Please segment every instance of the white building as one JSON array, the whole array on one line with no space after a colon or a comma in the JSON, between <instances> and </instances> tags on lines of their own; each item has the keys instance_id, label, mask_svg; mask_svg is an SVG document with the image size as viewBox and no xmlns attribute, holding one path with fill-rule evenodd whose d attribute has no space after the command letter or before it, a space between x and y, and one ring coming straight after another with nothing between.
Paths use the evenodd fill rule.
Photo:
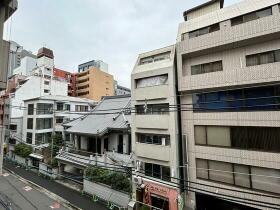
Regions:
<instances>
[{"instance_id":1,"label":"white building","mask_svg":"<svg viewBox=\"0 0 280 210\"><path fill-rule=\"evenodd\" d=\"M17 74L18 75L31 76L34 68L36 67L37 59L29 56L25 56L25 57L21 59L21 63L20 66L19 66L13 70L13 75Z\"/></svg>"},{"instance_id":2,"label":"white building","mask_svg":"<svg viewBox=\"0 0 280 210\"><path fill-rule=\"evenodd\" d=\"M23 128L22 130L23 134L22 139L30 144L37 145L48 143L49 139L53 133L63 133L63 128L62 124L78 118L87 113L90 112L94 105L93 101L88 99L66 96L52 95L48 95L50 96L45 96L24 100L24 107L28 108L24 110L23 119Z\"/></svg>"},{"instance_id":3,"label":"white building","mask_svg":"<svg viewBox=\"0 0 280 210\"><path fill-rule=\"evenodd\" d=\"M186 205L191 209L280 209L279 195L280 191L280 115L279 109L280 85L280 0L246 0L228 7L222 8L223 0L214 0L205 4L184 12L185 20L179 26L176 49L177 54L178 82L182 106L186 111L182 111L182 127L183 135L188 143L186 148L188 159L188 173L185 181L190 181L189 190L186 194Z\"/></svg>"}]
</instances>

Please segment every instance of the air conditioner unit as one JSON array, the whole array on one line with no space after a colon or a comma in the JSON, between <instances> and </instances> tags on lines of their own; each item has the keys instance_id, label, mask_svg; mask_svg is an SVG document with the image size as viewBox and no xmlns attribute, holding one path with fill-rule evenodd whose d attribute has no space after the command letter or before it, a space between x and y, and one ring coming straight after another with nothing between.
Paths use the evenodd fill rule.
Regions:
<instances>
[{"instance_id":1,"label":"air conditioner unit","mask_svg":"<svg viewBox=\"0 0 280 210\"><path fill-rule=\"evenodd\" d=\"M142 178L138 176L133 176L132 178L132 182L135 184L140 185L142 184Z\"/></svg>"}]
</instances>

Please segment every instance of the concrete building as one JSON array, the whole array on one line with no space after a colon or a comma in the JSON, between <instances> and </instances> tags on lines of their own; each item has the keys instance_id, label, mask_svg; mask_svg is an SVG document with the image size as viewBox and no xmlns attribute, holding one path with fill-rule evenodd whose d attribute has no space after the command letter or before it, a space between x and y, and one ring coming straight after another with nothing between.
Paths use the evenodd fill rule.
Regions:
<instances>
[{"instance_id":1,"label":"concrete building","mask_svg":"<svg viewBox=\"0 0 280 210\"><path fill-rule=\"evenodd\" d=\"M108 64L104 62L101 60L91 60L93 61L89 61L85 63L79 65L78 68L78 72L80 73L88 70L89 68L94 67L106 73L108 73Z\"/></svg>"},{"instance_id":2,"label":"concrete building","mask_svg":"<svg viewBox=\"0 0 280 210\"><path fill-rule=\"evenodd\" d=\"M280 19L279 0L247 0L222 9L223 1L214 0L183 13L186 21L179 25L176 48L178 72L178 84L181 97L181 106L189 111L182 111L182 125L183 137L187 140L188 172L186 179L190 181L189 190L186 194L186 204L189 209L219 209L279 209L280 175L280 145L278 140L280 136L279 88L280 80L279 64L280 60Z\"/></svg>"},{"instance_id":3,"label":"concrete building","mask_svg":"<svg viewBox=\"0 0 280 210\"><path fill-rule=\"evenodd\" d=\"M87 113L90 112L94 105L94 103L92 100L74 97L54 95L49 95L45 96L24 100L24 107L28 108L24 110L23 119L23 128L22 130L23 134L22 139L30 144L37 145L47 143L53 133L63 133L63 128L62 124L78 118Z\"/></svg>"},{"instance_id":4,"label":"concrete building","mask_svg":"<svg viewBox=\"0 0 280 210\"><path fill-rule=\"evenodd\" d=\"M132 114L132 122L131 126L132 140L132 149L135 155L137 169L138 171L133 178L133 182L135 183L132 197L139 202L147 204L162 209L178 210L178 197L180 194L178 187L176 178L179 178L179 164L177 114L176 110L172 111L174 106L177 104L176 100L176 75L174 59L175 59L175 45L140 54L134 68L131 76L132 98L132 108L136 109ZM170 183L171 180L175 184ZM138 209L141 205L139 204Z\"/></svg>"},{"instance_id":5,"label":"concrete building","mask_svg":"<svg viewBox=\"0 0 280 210\"><path fill-rule=\"evenodd\" d=\"M6 88L6 84L8 71L9 51L9 47L10 49L9 43L3 41L3 32L4 24L9 17L17 10L18 3L17 0L5 0L0 2L0 56L0 90L2 90Z\"/></svg>"},{"instance_id":6,"label":"concrete building","mask_svg":"<svg viewBox=\"0 0 280 210\"><path fill-rule=\"evenodd\" d=\"M117 81L114 81L115 89L115 95L129 95L131 94L131 90L130 89L120 85L119 86Z\"/></svg>"},{"instance_id":7,"label":"concrete building","mask_svg":"<svg viewBox=\"0 0 280 210\"><path fill-rule=\"evenodd\" d=\"M12 74L13 75L18 75L31 76L33 73L33 69L36 67L37 59L33 57L29 56L25 56L24 58L21 58L20 62L20 66L17 66L19 67L13 69Z\"/></svg>"},{"instance_id":8,"label":"concrete building","mask_svg":"<svg viewBox=\"0 0 280 210\"><path fill-rule=\"evenodd\" d=\"M96 101L100 101L103 96L113 96L114 94L114 80L112 75L104 72L94 67L91 67L87 70L76 74L76 80L77 96L80 97L91 99Z\"/></svg>"},{"instance_id":9,"label":"concrete building","mask_svg":"<svg viewBox=\"0 0 280 210\"><path fill-rule=\"evenodd\" d=\"M17 43L13 41L10 41L9 58L9 74L8 72L9 77L17 73L13 71L18 68L22 65L22 61L23 61L24 66L28 65L32 65L36 59L36 55L32 54L32 52L25 50L22 46ZM33 70L29 68L29 71L26 71L29 73ZM30 59L25 59L24 58L28 57ZM23 74L27 76L29 75ZM19 68L18 72L20 70ZM26 66L28 67L30 66ZM24 59L24 62L23 60ZM29 64L26 64L27 63Z\"/></svg>"},{"instance_id":10,"label":"concrete building","mask_svg":"<svg viewBox=\"0 0 280 210\"><path fill-rule=\"evenodd\" d=\"M58 79L59 80L63 80L67 82L68 84L68 96L72 96L75 97L77 95L76 90L76 81L77 75L74 73L73 73L63 70L56 68L54 68L53 71L54 78Z\"/></svg>"}]
</instances>

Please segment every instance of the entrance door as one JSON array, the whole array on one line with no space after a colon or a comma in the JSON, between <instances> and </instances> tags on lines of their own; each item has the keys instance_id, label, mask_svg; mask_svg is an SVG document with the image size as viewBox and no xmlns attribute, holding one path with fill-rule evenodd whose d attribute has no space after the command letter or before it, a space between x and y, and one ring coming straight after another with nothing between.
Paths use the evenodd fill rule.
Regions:
<instances>
[{"instance_id":1,"label":"entrance door","mask_svg":"<svg viewBox=\"0 0 280 210\"><path fill-rule=\"evenodd\" d=\"M97 138L97 153L100 154L101 154L101 139L99 138Z\"/></svg>"},{"instance_id":2,"label":"entrance door","mask_svg":"<svg viewBox=\"0 0 280 210\"><path fill-rule=\"evenodd\" d=\"M124 154L123 153L123 135L119 135L118 140L118 153Z\"/></svg>"},{"instance_id":3,"label":"entrance door","mask_svg":"<svg viewBox=\"0 0 280 210\"><path fill-rule=\"evenodd\" d=\"M151 197L151 205L154 207L155 207L165 210L169 210L169 202L167 198L165 198L155 195L152 194ZM156 209L155 208L152 208L152 210Z\"/></svg>"},{"instance_id":4,"label":"entrance door","mask_svg":"<svg viewBox=\"0 0 280 210\"><path fill-rule=\"evenodd\" d=\"M89 138L88 139L88 151L94 153L96 153L96 141L95 137L91 137Z\"/></svg>"},{"instance_id":5,"label":"entrance door","mask_svg":"<svg viewBox=\"0 0 280 210\"><path fill-rule=\"evenodd\" d=\"M105 138L104 141L104 150L109 151L109 150L108 147L109 149L108 144L108 138Z\"/></svg>"}]
</instances>

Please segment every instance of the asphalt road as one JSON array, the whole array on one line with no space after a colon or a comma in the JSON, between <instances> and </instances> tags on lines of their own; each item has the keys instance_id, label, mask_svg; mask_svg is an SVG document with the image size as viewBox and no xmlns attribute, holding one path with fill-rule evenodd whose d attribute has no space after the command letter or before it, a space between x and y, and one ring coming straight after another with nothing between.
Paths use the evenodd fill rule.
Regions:
<instances>
[{"instance_id":1,"label":"asphalt road","mask_svg":"<svg viewBox=\"0 0 280 210\"><path fill-rule=\"evenodd\" d=\"M65 186L51 180L49 180L39 176L33 172L24 169L19 167L17 167L13 164L8 162L4 162L4 167L12 171L16 174L27 180L28 180L38 185L59 196L76 206L84 210L108 210L108 209L104 204L98 203L94 203L89 197L81 195L81 193L66 187ZM30 209L25 209L28 210Z\"/></svg>"},{"instance_id":2,"label":"asphalt road","mask_svg":"<svg viewBox=\"0 0 280 210\"><path fill-rule=\"evenodd\" d=\"M53 209L66 210L69 209L64 207L56 201L52 199L45 194L40 192L32 187L32 186L25 183L21 181L16 177L4 171L3 176L0 176L0 209L7 210L5 209L14 210L48 210Z\"/></svg>"}]
</instances>

